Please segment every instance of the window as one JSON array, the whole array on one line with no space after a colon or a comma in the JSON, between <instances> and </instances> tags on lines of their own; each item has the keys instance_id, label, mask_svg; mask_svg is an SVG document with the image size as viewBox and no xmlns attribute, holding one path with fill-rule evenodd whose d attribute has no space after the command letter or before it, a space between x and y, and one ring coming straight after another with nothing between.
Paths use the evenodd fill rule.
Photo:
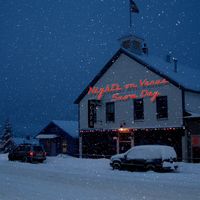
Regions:
<instances>
[{"instance_id":1,"label":"window","mask_svg":"<svg viewBox=\"0 0 200 200\"><path fill-rule=\"evenodd\" d=\"M160 96L156 98L156 102L157 114L157 119L168 118L168 107L167 96Z\"/></svg>"},{"instance_id":2,"label":"window","mask_svg":"<svg viewBox=\"0 0 200 200\"><path fill-rule=\"evenodd\" d=\"M127 40L122 43L123 47L127 49L128 47L129 49L131 45L131 41L129 40Z\"/></svg>"},{"instance_id":3,"label":"window","mask_svg":"<svg viewBox=\"0 0 200 200\"><path fill-rule=\"evenodd\" d=\"M110 103L106 103L106 122L114 122L115 120L115 106L114 102L108 102Z\"/></svg>"},{"instance_id":4,"label":"window","mask_svg":"<svg viewBox=\"0 0 200 200\"><path fill-rule=\"evenodd\" d=\"M133 43L135 49L140 50L141 46L141 43L138 41L134 40Z\"/></svg>"},{"instance_id":5,"label":"window","mask_svg":"<svg viewBox=\"0 0 200 200\"><path fill-rule=\"evenodd\" d=\"M143 120L144 118L144 108L143 99L135 99L134 102L134 119L137 120Z\"/></svg>"}]
</instances>

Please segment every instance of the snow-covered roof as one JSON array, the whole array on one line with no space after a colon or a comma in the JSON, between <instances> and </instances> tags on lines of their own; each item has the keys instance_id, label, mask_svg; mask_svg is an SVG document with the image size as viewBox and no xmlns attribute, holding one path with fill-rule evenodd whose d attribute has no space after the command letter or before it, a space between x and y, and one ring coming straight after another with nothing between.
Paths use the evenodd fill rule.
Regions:
<instances>
[{"instance_id":1,"label":"snow-covered roof","mask_svg":"<svg viewBox=\"0 0 200 200\"><path fill-rule=\"evenodd\" d=\"M125 34L117 40L122 41L128 39L135 39L144 41L144 39L139 36L130 34L131 33L127 33Z\"/></svg>"},{"instance_id":2,"label":"snow-covered roof","mask_svg":"<svg viewBox=\"0 0 200 200\"><path fill-rule=\"evenodd\" d=\"M51 121L60 128L71 136L75 138L78 138L79 137L78 126L78 122L76 121L70 121L56 120Z\"/></svg>"},{"instance_id":3,"label":"snow-covered roof","mask_svg":"<svg viewBox=\"0 0 200 200\"><path fill-rule=\"evenodd\" d=\"M189 116L185 116L184 118L200 118L200 113L196 113L186 110L187 113L189 113Z\"/></svg>"},{"instance_id":4,"label":"snow-covered roof","mask_svg":"<svg viewBox=\"0 0 200 200\"><path fill-rule=\"evenodd\" d=\"M188 67L189 66L185 66L178 62L177 67L177 72L174 71L174 63L169 63L165 61L164 57L162 58L157 57L153 55L138 55L134 54L129 51L125 49L123 49L124 51L138 59L142 62L149 66L160 73L168 77L176 82L186 89L193 90L199 92L200 92L200 78L199 80L200 74L200 70Z\"/></svg>"},{"instance_id":5,"label":"snow-covered roof","mask_svg":"<svg viewBox=\"0 0 200 200\"><path fill-rule=\"evenodd\" d=\"M89 87L93 87L98 81L107 71L119 57L121 54L125 54L129 57L155 73L156 73L161 76L162 76L172 83L178 87L179 87L184 90L188 90L188 91L200 93L200 70L195 69L187 67L183 65L181 65L178 61L177 68L177 72L174 71L174 62L170 63L166 62L164 58L154 57L156 56L150 55L139 55L132 53L124 48L120 48L116 53L107 63L95 77L89 84L82 92L74 102L76 104L78 104L87 93L89 88Z\"/></svg>"},{"instance_id":6,"label":"snow-covered roof","mask_svg":"<svg viewBox=\"0 0 200 200\"><path fill-rule=\"evenodd\" d=\"M27 139L24 137L14 137L13 140L16 145L24 144L25 143L34 144L38 144L38 140L32 138L28 139Z\"/></svg>"}]
</instances>

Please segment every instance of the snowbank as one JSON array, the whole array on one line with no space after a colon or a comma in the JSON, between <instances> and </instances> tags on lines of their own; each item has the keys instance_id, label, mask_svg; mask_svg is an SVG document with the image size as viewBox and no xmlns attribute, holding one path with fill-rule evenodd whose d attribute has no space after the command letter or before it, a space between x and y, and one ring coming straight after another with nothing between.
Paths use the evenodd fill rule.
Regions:
<instances>
[{"instance_id":1,"label":"snowbank","mask_svg":"<svg viewBox=\"0 0 200 200\"><path fill-rule=\"evenodd\" d=\"M82 159L66 156L48 157L46 162L42 164L33 164L18 162L12 162L8 161L6 154L0 155L0 200L34 200L38 199L49 200L121 200L139 200L144 199L149 200L153 200L157 199L162 200L168 199L173 200L185 200L191 199L196 200L200 198L200 192L199 188L200 182L200 164L196 164L180 163L180 169L178 173L165 173L143 172L114 171L110 168L108 159L100 159L96 160L90 159Z\"/></svg>"}]
</instances>

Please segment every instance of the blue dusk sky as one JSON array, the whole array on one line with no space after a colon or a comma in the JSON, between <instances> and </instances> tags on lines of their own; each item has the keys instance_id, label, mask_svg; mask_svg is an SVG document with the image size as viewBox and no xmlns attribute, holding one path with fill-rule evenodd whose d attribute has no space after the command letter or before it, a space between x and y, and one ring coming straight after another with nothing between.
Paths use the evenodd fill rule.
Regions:
<instances>
[{"instance_id":1,"label":"blue dusk sky","mask_svg":"<svg viewBox=\"0 0 200 200\"><path fill-rule=\"evenodd\" d=\"M77 120L77 106L73 104L75 99L96 74L119 48L118 39L129 31L129 0L0 0L0 89L1 93L0 106L0 124L3 125L4 121L9 117L12 123L15 134L34 134L50 121L54 119ZM199 18L200 0L135 0L141 13L133 15L133 26L132 31L145 39L148 45L150 54L156 55L160 57L164 57L168 51L172 51L174 56L177 57L179 62L191 68L199 68L200 64L199 54L200 38L200 22Z\"/></svg>"}]
</instances>

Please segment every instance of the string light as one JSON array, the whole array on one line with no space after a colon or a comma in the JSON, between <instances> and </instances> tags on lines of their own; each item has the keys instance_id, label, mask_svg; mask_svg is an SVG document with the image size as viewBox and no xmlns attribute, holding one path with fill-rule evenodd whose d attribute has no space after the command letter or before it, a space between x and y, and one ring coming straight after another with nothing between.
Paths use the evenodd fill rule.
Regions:
<instances>
[{"instance_id":1,"label":"string light","mask_svg":"<svg viewBox=\"0 0 200 200\"><path fill-rule=\"evenodd\" d=\"M170 132L168 131L173 131L177 130L184 129L184 127L170 127L166 128L162 127L164 128L140 128L142 129L134 128L127 128L111 129L95 129L89 130L91 129L87 130L80 130L80 133L94 133L98 132L103 133L118 133L116 132L125 133L130 133L138 131L143 131L147 132L156 131L162 131L162 130L166 131Z\"/></svg>"}]
</instances>

